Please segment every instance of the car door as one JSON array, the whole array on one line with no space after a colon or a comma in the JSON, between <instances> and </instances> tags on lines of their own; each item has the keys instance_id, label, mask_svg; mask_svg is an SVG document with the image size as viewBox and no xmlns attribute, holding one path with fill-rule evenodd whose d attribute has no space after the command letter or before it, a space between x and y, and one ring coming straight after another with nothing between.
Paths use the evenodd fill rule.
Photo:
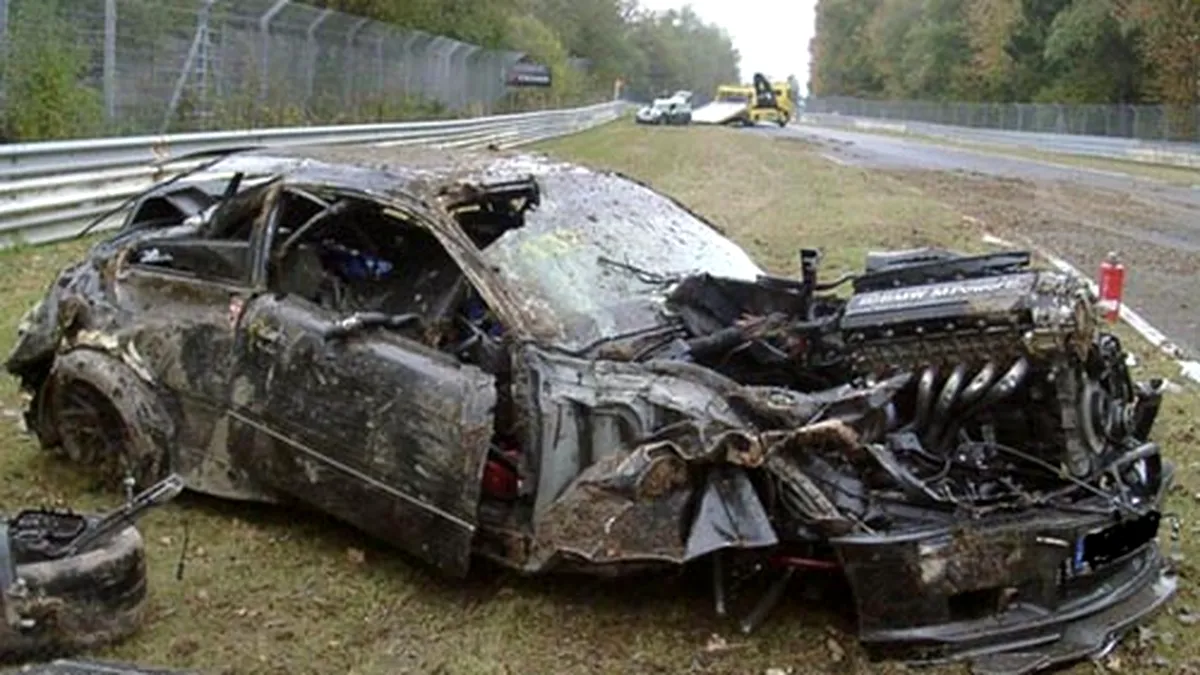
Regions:
<instances>
[{"instance_id":1,"label":"car door","mask_svg":"<svg viewBox=\"0 0 1200 675\"><path fill-rule=\"evenodd\" d=\"M347 318L295 294L271 292L252 297L241 311L236 330L231 405L241 461L253 467L258 481L345 521L457 576L467 573L485 462L491 440L496 396L494 377L404 335L402 331L377 326L331 337L331 330Z\"/></svg>"},{"instance_id":2,"label":"car door","mask_svg":"<svg viewBox=\"0 0 1200 675\"><path fill-rule=\"evenodd\" d=\"M248 239L222 239L203 236L147 240L133 245L117 270L114 287L119 305L139 317L120 338L126 361L145 369L155 382L169 392L176 425L168 449L171 468L199 491L230 498L268 499L227 462L226 408L234 340L234 326L230 310L250 293L250 243Z\"/></svg>"}]
</instances>

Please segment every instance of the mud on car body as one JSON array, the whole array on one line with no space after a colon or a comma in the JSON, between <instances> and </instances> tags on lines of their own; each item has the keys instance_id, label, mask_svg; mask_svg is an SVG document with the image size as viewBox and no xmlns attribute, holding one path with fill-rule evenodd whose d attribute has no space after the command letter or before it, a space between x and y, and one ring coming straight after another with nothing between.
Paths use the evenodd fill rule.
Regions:
<instances>
[{"instance_id":1,"label":"mud on car body","mask_svg":"<svg viewBox=\"0 0 1200 675\"><path fill-rule=\"evenodd\" d=\"M305 504L336 516L456 576L478 555L530 574L568 569L606 575L710 561L719 606L733 571L764 568L784 579L798 566L836 566L853 590L862 640L879 654L926 660L967 657L1011 673L1098 653L1175 590L1155 540L1172 468L1149 437L1161 396L1159 384L1131 382L1120 341L1098 329L1087 287L1073 279L1033 268L1024 252L972 257L928 250L871 254L862 273L825 283L818 276L818 252L802 251L800 279L772 278L715 227L673 200L625 177L527 155L410 149L310 148L292 153L233 155L211 167L230 179L163 186L133 205L123 228L62 274L25 322L7 366L32 396L28 420L46 447L145 483L174 470L195 490L231 498ZM125 431L123 444L73 431L89 425Z\"/></svg>"}]
</instances>

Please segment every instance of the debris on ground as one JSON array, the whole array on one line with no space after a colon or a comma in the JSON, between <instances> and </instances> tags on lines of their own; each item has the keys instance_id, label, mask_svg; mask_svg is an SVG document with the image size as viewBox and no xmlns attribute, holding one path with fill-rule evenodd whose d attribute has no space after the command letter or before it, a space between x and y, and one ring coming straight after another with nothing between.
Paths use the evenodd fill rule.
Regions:
<instances>
[{"instance_id":1,"label":"debris on ground","mask_svg":"<svg viewBox=\"0 0 1200 675\"><path fill-rule=\"evenodd\" d=\"M144 617L146 598L145 554L142 536L135 527L136 520L148 509L172 500L184 487L178 476L171 476L141 494L131 497L124 505L104 514L89 516L68 511L39 509L26 510L0 522L0 603L4 615L0 627L0 662L17 662L80 651L123 640L138 630Z\"/></svg>"}]
</instances>

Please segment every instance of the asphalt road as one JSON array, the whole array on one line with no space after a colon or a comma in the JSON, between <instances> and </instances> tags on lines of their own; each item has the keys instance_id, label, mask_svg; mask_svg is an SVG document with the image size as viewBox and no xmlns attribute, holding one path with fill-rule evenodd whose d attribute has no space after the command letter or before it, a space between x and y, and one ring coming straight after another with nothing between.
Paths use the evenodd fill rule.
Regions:
<instances>
[{"instance_id":1,"label":"asphalt road","mask_svg":"<svg viewBox=\"0 0 1200 675\"><path fill-rule=\"evenodd\" d=\"M1126 301L1193 356L1200 350L1200 302L1196 298L1200 280L1200 171L1192 187L1125 173L987 153L979 150L956 148L914 138L874 134L822 127L793 125L785 129L759 128L756 132L797 136L822 144L822 155L834 163L893 172L938 198L985 222L999 236L1019 232L1085 270L1094 270L1108 250L1120 251L1128 267Z\"/></svg>"}]
</instances>

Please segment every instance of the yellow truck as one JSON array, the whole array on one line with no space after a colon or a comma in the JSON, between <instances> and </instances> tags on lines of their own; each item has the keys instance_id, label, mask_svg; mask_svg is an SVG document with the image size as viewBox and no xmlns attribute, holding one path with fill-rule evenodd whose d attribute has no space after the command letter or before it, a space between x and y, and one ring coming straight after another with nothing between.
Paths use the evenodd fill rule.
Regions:
<instances>
[{"instance_id":1,"label":"yellow truck","mask_svg":"<svg viewBox=\"0 0 1200 675\"><path fill-rule=\"evenodd\" d=\"M763 121L772 122L784 127L793 116L794 104L790 85L786 82L770 83L761 73L755 73L753 85L719 85L714 101L694 111L692 115L692 123L732 125L753 125Z\"/></svg>"}]
</instances>

